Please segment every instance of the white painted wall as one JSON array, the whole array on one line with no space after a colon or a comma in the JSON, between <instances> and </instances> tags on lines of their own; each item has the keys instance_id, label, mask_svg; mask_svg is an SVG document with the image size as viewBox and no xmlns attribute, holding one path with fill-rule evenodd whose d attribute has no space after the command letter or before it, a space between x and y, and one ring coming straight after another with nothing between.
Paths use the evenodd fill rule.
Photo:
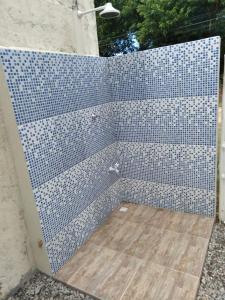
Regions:
<instances>
[{"instance_id":1,"label":"white painted wall","mask_svg":"<svg viewBox=\"0 0 225 300\"><path fill-rule=\"evenodd\" d=\"M4 122L2 120L2 114L0 110L0 280L1 286L0 299L10 290L16 286L26 273L32 269L33 263L29 240L24 221L23 210L18 187L17 178L15 174L15 169L6 133Z\"/></svg>"},{"instance_id":2,"label":"white painted wall","mask_svg":"<svg viewBox=\"0 0 225 300\"><path fill-rule=\"evenodd\" d=\"M98 45L95 14L85 16L80 20L76 15L76 11L72 9L73 0L0 0L0 46L7 47L23 47L33 49L72 52L89 55L98 55ZM2 117L2 113L0 110L0 299L5 297L14 287L16 287L26 274L35 267L26 226L20 193L12 155L6 132L5 124ZM94 7L94 0L78 0L79 9L83 10Z\"/></svg>"},{"instance_id":3,"label":"white painted wall","mask_svg":"<svg viewBox=\"0 0 225 300\"><path fill-rule=\"evenodd\" d=\"M0 0L0 46L7 46L12 47L14 46L45 50L55 50L67 52L74 52L82 54L98 55L98 46L95 14L91 14L78 19L76 10L72 10L72 7L74 0ZM94 0L78 0L78 5L80 10L94 8Z\"/></svg>"}]
</instances>

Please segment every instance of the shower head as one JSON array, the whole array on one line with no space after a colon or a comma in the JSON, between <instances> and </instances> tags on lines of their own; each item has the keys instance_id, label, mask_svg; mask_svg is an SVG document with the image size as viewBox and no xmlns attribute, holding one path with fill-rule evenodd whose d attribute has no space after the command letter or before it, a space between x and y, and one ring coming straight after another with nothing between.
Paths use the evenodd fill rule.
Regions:
<instances>
[{"instance_id":1,"label":"shower head","mask_svg":"<svg viewBox=\"0 0 225 300\"><path fill-rule=\"evenodd\" d=\"M84 11L79 11L78 9L78 16L81 17L84 15L94 12L101 11L99 15L103 18L106 19L110 19L115 18L120 16L120 11L116 9L111 5L113 4L109 2L104 5L90 10Z\"/></svg>"},{"instance_id":2,"label":"shower head","mask_svg":"<svg viewBox=\"0 0 225 300\"><path fill-rule=\"evenodd\" d=\"M120 16L120 11L116 9L112 6L112 3L106 3L105 6L105 8L99 13L100 17L104 18L105 19L110 19L115 18Z\"/></svg>"}]
</instances>

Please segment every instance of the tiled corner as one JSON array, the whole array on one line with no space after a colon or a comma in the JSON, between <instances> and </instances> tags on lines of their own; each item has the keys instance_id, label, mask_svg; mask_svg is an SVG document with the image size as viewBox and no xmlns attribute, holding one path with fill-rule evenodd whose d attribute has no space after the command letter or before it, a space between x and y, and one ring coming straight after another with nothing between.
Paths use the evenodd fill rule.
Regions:
<instances>
[{"instance_id":1,"label":"tiled corner","mask_svg":"<svg viewBox=\"0 0 225 300\"><path fill-rule=\"evenodd\" d=\"M81 214L75 218L49 241L46 245L49 257L49 259L53 272L58 271L60 267L62 267L67 260L73 256L75 252L88 238L94 231L97 227L103 223L107 215L109 215L115 207L116 208L120 203L120 192L122 187L119 179L114 184L91 203L87 208L83 210Z\"/></svg>"},{"instance_id":2,"label":"tiled corner","mask_svg":"<svg viewBox=\"0 0 225 300\"><path fill-rule=\"evenodd\" d=\"M217 109L219 74L220 37L213 37L207 39L108 58L90 57L71 54L42 52L7 49L0 49L0 57L7 81L36 203L52 269L55 273L121 200L211 216L215 216L216 138ZM119 176L109 172L109 168L117 162L121 163Z\"/></svg>"},{"instance_id":3,"label":"tiled corner","mask_svg":"<svg viewBox=\"0 0 225 300\"><path fill-rule=\"evenodd\" d=\"M97 198L113 184L113 183L119 179L117 175L109 172L109 167L113 165L116 161L116 154L117 144L115 143L91 156L47 182L43 184L39 187L33 190L36 203L40 216L41 223L45 240L47 242L51 239L89 206Z\"/></svg>"}]
</instances>

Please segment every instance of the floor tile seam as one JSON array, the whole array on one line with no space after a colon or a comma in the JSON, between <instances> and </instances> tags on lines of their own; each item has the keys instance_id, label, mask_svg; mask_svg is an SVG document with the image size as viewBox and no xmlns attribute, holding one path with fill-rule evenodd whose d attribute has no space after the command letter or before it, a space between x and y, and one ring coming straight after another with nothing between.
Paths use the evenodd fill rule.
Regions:
<instances>
[{"instance_id":1,"label":"floor tile seam","mask_svg":"<svg viewBox=\"0 0 225 300\"><path fill-rule=\"evenodd\" d=\"M108 272L107 271L109 270L106 270L106 274L103 275L105 275L102 281L101 282L100 288L105 286L103 285L106 283L107 283L108 278L113 275L113 271L112 270ZM114 262L119 259L120 255L118 256L116 255L118 255L117 251L113 250L113 253L114 252L116 252L112 258L109 258L110 264L110 266L113 265ZM97 286L96 285L93 289L93 293L96 294L98 293L99 287ZM120 267L120 265L119 263L116 267L116 273ZM112 251L112 249L110 249L111 251ZM116 256L117 256L116 259L115 256ZM114 257L115 259L114 261Z\"/></svg>"},{"instance_id":2,"label":"floor tile seam","mask_svg":"<svg viewBox=\"0 0 225 300\"><path fill-rule=\"evenodd\" d=\"M163 207L155 207L151 205L142 203L139 203L131 202L131 200L123 200L125 199L121 200L121 205L132 204L130 205L145 207L149 207L157 210L160 209L160 210L172 212L172 213L180 215L183 214L187 216L194 216L204 218L211 219L215 224L215 216L208 216L200 214L194 213L192 213L181 211L176 210ZM125 178L121 177L120 180L127 179ZM140 181L142 181L141 179Z\"/></svg>"},{"instance_id":3,"label":"floor tile seam","mask_svg":"<svg viewBox=\"0 0 225 300\"><path fill-rule=\"evenodd\" d=\"M116 259L117 259L121 256L123 255L121 254L125 254L124 252L120 252L116 250L106 246L100 246L93 242L92 241L92 245L94 245L97 249L98 247L99 252L104 248L111 251L115 252L116 257L117 255ZM76 273L80 271L80 270L83 266L81 265L76 271ZM69 281L75 274L74 272L71 277L66 281Z\"/></svg>"},{"instance_id":4,"label":"floor tile seam","mask_svg":"<svg viewBox=\"0 0 225 300\"><path fill-rule=\"evenodd\" d=\"M122 256L123 254L131 257L135 259L140 261L141 264L146 264L148 262L155 263L153 264L158 264L172 270L182 273L188 274L195 277L200 277L198 276L188 272L184 272L174 268L168 267L162 264L154 262L154 261L150 259L146 260L142 258L136 257L135 255L127 254L126 252L127 248L132 245L133 241L132 241L121 251L116 250L105 245L104 248L115 251L119 253L119 255L118 257ZM201 237L200 238L205 240L207 242L207 246L208 246L209 242L209 240ZM207 247L206 249L204 249L204 256L206 256L207 251ZM140 238L143 233L144 232L141 232L138 238ZM173 232L175 231L164 230L163 231ZM188 234L190 236L194 236L189 234ZM156 228L158 227L153 227ZM177 233L176 231L175 233Z\"/></svg>"},{"instance_id":5,"label":"floor tile seam","mask_svg":"<svg viewBox=\"0 0 225 300\"><path fill-rule=\"evenodd\" d=\"M209 238L207 238L197 234L193 234L188 232L181 232L170 229L168 229L160 228L155 225L147 224L144 222L142 223L140 223L143 227L144 225L148 225L148 227L150 227L160 230L168 232L172 232L184 235L194 236L195 237L203 239L208 241L209 239L210 241L210 235ZM124 222L128 222L134 224L139 225L139 223L136 222L134 222L131 220L127 220ZM120 219L120 218L115 216L115 218ZM211 230L210 231L211 233Z\"/></svg>"},{"instance_id":6,"label":"floor tile seam","mask_svg":"<svg viewBox=\"0 0 225 300\"><path fill-rule=\"evenodd\" d=\"M137 261L139 261L137 262L141 264L145 263L145 260L141 258L137 257L133 255L127 254L126 251L128 247L133 243L131 242L128 246L124 247L126 248L121 251L116 250L112 248L111 248L108 246L107 245L103 247L105 248L112 251L112 250L118 253L118 257L115 259L118 259L123 255L130 257L136 260Z\"/></svg>"},{"instance_id":7,"label":"floor tile seam","mask_svg":"<svg viewBox=\"0 0 225 300\"><path fill-rule=\"evenodd\" d=\"M123 298L130 286L137 273L141 266L140 264L137 269L131 277L121 296L119 299L120 300L124 299Z\"/></svg>"},{"instance_id":8,"label":"floor tile seam","mask_svg":"<svg viewBox=\"0 0 225 300\"><path fill-rule=\"evenodd\" d=\"M138 261L138 266L137 270L142 264L144 262L140 260L142 259L139 259L131 255L127 255L127 254L123 252L125 251L118 251L110 248L106 246L103 247L112 251L112 249L115 253L116 251L116 256L115 260L119 260L123 254L130 257L135 260ZM107 281L107 276L103 281L103 286ZM120 263L120 265L116 267L116 270L117 272L119 268L120 270L121 265ZM96 288L95 291L97 293L98 288ZM137 271L136 269L135 273L135 275ZM133 275L130 277L133 278ZM131 278L129 281L130 283ZM121 293L124 294L124 293L125 292ZM127 285L129 285L128 283ZM113 258L112 259L113 261Z\"/></svg>"},{"instance_id":9,"label":"floor tile seam","mask_svg":"<svg viewBox=\"0 0 225 300\"><path fill-rule=\"evenodd\" d=\"M98 297L92 294L92 295L86 291L83 290L79 288L69 284L64 281L60 279L56 278L53 276L53 279L60 283L65 285L70 288L75 289L77 292L77 290L81 292L81 293L85 293L89 296L96 298L95 300L104 300L102 299L101 299Z\"/></svg>"},{"instance_id":10,"label":"floor tile seam","mask_svg":"<svg viewBox=\"0 0 225 300\"><path fill-rule=\"evenodd\" d=\"M114 249L112 249L106 246L99 246L95 244L94 245L98 247L97 248L101 249L104 248L111 251L115 252L116 257L117 255L116 259L118 259L124 254L133 258L136 260L140 260L142 262L137 262L140 264L138 268L142 265L143 261L140 259L130 255L128 255L123 251L118 251ZM91 294L95 297L98 297L100 299L102 299L98 296L96 290L97 290L97 288L94 292L85 290L86 289L83 289L85 293L86 292ZM72 284L67 282L75 275L75 273L65 282L70 285ZM76 272L76 273L80 271L79 270L83 267L81 265ZM135 273L136 274L137 270ZM132 277L133 279L133 276Z\"/></svg>"},{"instance_id":11,"label":"floor tile seam","mask_svg":"<svg viewBox=\"0 0 225 300\"><path fill-rule=\"evenodd\" d=\"M185 274L189 274L187 275L195 277L199 279L200 277L187 272L183 272L179 270L173 269L173 268L162 265L160 263L156 263L152 261L151 261L152 263L157 264L171 270ZM103 247L114 251L118 253L120 253L119 254L118 258L122 256L122 254L124 254L134 258L135 259L137 259L137 257L133 256L134 255L129 255L125 253L127 247L122 251L120 252L114 249L112 249L106 246ZM172 231L174 230L161 229L164 231L179 233L180 232ZM139 262L140 260L140 264L144 264L146 262L142 259L138 258ZM199 237L205 240L207 240L208 243L209 241L210 240L205 238ZM67 282L72 278L74 274L67 280ZM101 246L95 245L96 246L99 248L103 248ZM80 266L78 270L75 272L79 271L82 266ZM190 236L192 236L191 234L187 233L185 233L189 235ZM159 227L152 226L151 227L157 228ZM137 224L138 223L132 222L133 224ZM130 245L133 243L131 242L129 245ZM139 234L141 235L144 233ZM194 236L196 235L192 235Z\"/></svg>"},{"instance_id":12,"label":"floor tile seam","mask_svg":"<svg viewBox=\"0 0 225 300\"><path fill-rule=\"evenodd\" d=\"M90 291L88 291L88 290L81 287L78 287L80 286L76 284L78 283L74 284L69 282L70 280L75 274L77 272L81 269L82 266L81 266L66 280L61 280L63 279L56 277L58 276L55 276L53 277L60 281L64 283L69 286L71 286L76 289L82 290L83 292L88 293L97 298L101 300L104 300L102 299L101 299L96 295L94 293L90 293Z\"/></svg>"},{"instance_id":13,"label":"floor tile seam","mask_svg":"<svg viewBox=\"0 0 225 300\"><path fill-rule=\"evenodd\" d=\"M98 295L91 291L88 291L88 289L83 289L74 285L72 285L75 289L81 290L85 293L90 295L98 299L99 300L105 300L107 299L100 298ZM71 286L71 284L67 284L70 285Z\"/></svg>"},{"instance_id":14,"label":"floor tile seam","mask_svg":"<svg viewBox=\"0 0 225 300\"><path fill-rule=\"evenodd\" d=\"M187 275L189 276L197 279L200 280L201 275L199 276L195 275L191 273L182 271L168 266L166 266L157 262L157 263L153 261L149 260L151 261L148 262L156 265L158 265L165 268L166 269L170 270L174 272L177 272L182 274Z\"/></svg>"},{"instance_id":15,"label":"floor tile seam","mask_svg":"<svg viewBox=\"0 0 225 300\"><path fill-rule=\"evenodd\" d=\"M159 263L151 262L149 262L156 265L161 266L168 270L186 275L187 275L198 280L198 286L200 282L200 279L201 277L191 274L187 272L183 272L179 270L174 269L160 264ZM123 298L126 292L129 288L134 278L138 271L141 267L142 266L139 266L129 282L127 286L124 291L124 292L119 300L123 300ZM196 292L195 290L195 295L197 295L198 288Z\"/></svg>"},{"instance_id":16,"label":"floor tile seam","mask_svg":"<svg viewBox=\"0 0 225 300\"><path fill-rule=\"evenodd\" d=\"M172 232L180 234L185 235L196 237L201 239L209 241L208 240L210 239L200 236L202 235L192 234L188 232L180 232L170 229L161 229L164 231L168 232ZM149 226L152 227L159 229L157 226L151 225Z\"/></svg>"},{"instance_id":17,"label":"floor tile seam","mask_svg":"<svg viewBox=\"0 0 225 300\"><path fill-rule=\"evenodd\" d=\"M187 271L182 271L178 269L177 269L173 266L168 266L164 264L159 262L160 261L155 262L154 260L155 258L153 257L152 261L150 258L148 262L150 263L157 264L170 270L178 272L184 274L186 274L193 277L200 279L201 277L201 273L200 271L200 275L198 275L191 273ZM206 256L206 252L205 255L203 256Z\"/></svg>"},{"instance_id":18,"label":"floor tile seam","mask_svg":"<svg viewBox=\"0 0 225 300\"><path fill-rule=\"evenodd\" d=\"M167 266L161 264L157 262L157 263L153 261L150 260L148 263L150 263L164 267L165 269L169 270L186 275L190 276L190 277L194 278L200 282L201 275L199 276L194 275L188 272L184 272ZM120 298L118 299L122 300L123 297L126 292L130 286L135 276L140 268L146 264L146 263L147 262L142 259L138 258L139 262L139 265L137 269L131 278L130 278L129 282L124 290L124 291ZM123 253L124 254L126 255L123 250L120 252L113 249L109 248L106 246L103 247L120 253L118 257L117 258L121 257ZM96 292L92 292L85 289L84 290L83 288L84 292L91 293L93 296L98 297L99 297ZM68 284L74 287L80 287L70 284L72 283L68 283L69 278L66 282L66 284ZM136 257L132 255L127 255L135 259L137 259ZM75 272L79 271L79 270L82 266L78 268L79 269ZM70 278L74 275L75 274L73 274ZM100 248L102 247L97 246Z\"/></svg>"},{"instance_id":19,"label":"floor tile seam","mask_svg":"<svg viewBox=\"0 0 225 300\"><path fill-rule=\"evenodd\" d=\"M66 283L69 284L68 281L73 278L71 277L74 277L75 273L79 272L83 266L84 265L80 265L80 267L67 279ZM99 246L93 243L92 247L93 245L98 248L99 251L102 250L100 249L104 247L100 246ZM77 255L75 254L73 257L74 257ZM82 248L78 249L78 252L80 249ZM84 246L83 244L82 246Z\"/></svg>"},{"instance_id":20,"label":"floor tile seam","mask_svg":"<svg viewBox=\"0 0 225 300\"><path fill-rule=\"evenodd\" d=\"M113 249L106 245L102 247L109 249L110 250L116 251L118 254L119 252L119 254L118 258L122 256L123 255L125 255L131 257L140 262L140 264L146 263L144 262L146 261L142 258L137 257L133 255L127 254L126 251L128 247L132 245L133 241L128 244L130 245L128 245L121 251L120 251ZM139 238L142 234L143 232L137 237ZM126 222L125 220L124 224Z\"/></svg>"},{"instance_id":21,"label":"floor tile seam","mask_svg":"<svg viewBox=\"0 0 225 300\"><path fill-rule=\"evenodd\" d=\"M141 258L139 258L133 255L129 255L130 256L135 258L136 259L141 260L143 264L147 264L145 263L150 262L156 264L157 264L164 267L172 270L178 272L192 276L200 279L201 275L202 272L201 271L199 276L198 276L188 272L184 272L174 268L170 267L164 265L159 263L155 263L154 261L150 259L151 260L145 260ZM205 250L204 248L204 261L207 253L207 252L209 241L210 240L205 238L199 237L202 239L207 242L207 246ZM123 252L126 256L127 255L125 251L132 243L132 241L121 253L122 254ZM178 233L175 231L167 230L163 229L163 231L168 232L173 232ZM190 234L184 233L190 236L195 236ZM138 236L140 237L143 233L143 232ZM153 227L158 229L157 227L151 226ZM201 269L203 269L203 266L201 266ZM109 249L111 249L110 247Z\"/></svg>"},{"instance_id":22,"label":"floor tile seam","mask_svg":"<svg viewBox=\"0 0 225 300\"><path fill-rule=\"evenodd\" d=\"M77 249L77 253L76 251L73 256L62 266L62 268L57 271L53 277L55 277L57 279L61 280L61 279L57 277L57 273L60 272L62 272L63 268L65 268L68 263L68 265L72 264L69 262L73 260L72 259L76 256L78 251L80 251L85 244L84 244L79 248ZM68 282L74 274L74 271L71 276L66 280L65 279L66 284L70 284ZM77 270L76 272L80 270L81 266L77 269Z\"/></svg>"}]
</instances>

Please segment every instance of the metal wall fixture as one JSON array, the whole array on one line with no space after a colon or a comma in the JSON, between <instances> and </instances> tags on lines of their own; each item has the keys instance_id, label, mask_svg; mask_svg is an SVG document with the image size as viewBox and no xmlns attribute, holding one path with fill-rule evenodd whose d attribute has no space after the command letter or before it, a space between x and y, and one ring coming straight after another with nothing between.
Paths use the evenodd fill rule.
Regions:
<instances>
[{"instance_id":1,"label":"metal wall fixture","mask_svg":"<svg viewBox=\"0 0 225 300\"><path fill-rule=\"evenodd\" d=\"M109 172L112 173L116 173L118 176L120 172L119 169L119 163L118 162L113 165L115 166L110 166L109 168Z\"/></svg>"},{"instance_id":2,"label":"metal wall fixture","mask_svg":"<svg viewBox=\"0 0 225 300\"><path fill-rule=\"evenodd\" d=\"M77 9L77 14L80 18L85 15L95 12L101 12L99 13L100 17L101 17L105 19L112 19L120 16L120 11L116 9L111 5L113 4L109 2L102 6L85 11L80 11L78 7L78 2L79 1L75 0L73 5L72 8L73 9Z\"/></svg>"}]
</instances>

